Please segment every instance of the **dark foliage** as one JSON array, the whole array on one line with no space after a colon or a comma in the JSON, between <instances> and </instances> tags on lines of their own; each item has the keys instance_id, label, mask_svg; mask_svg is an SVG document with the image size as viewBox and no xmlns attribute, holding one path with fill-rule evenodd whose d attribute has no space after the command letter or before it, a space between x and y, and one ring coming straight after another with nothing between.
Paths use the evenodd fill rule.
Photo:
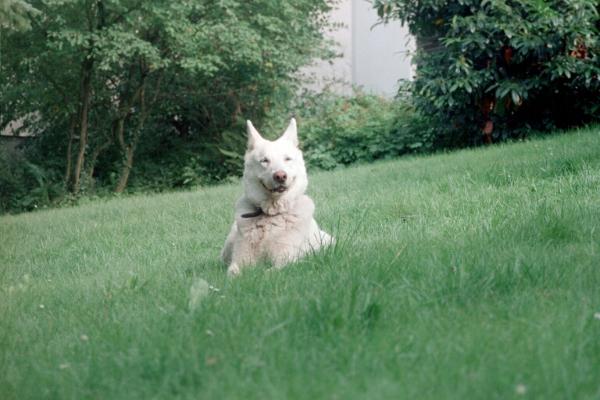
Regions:
<instances>
[{"instance_id":1,"label":"dark foliage","mask_svg":"<svg viewBox=\"0 0 600 400\"><path fill-rule=\"evenodd\" d=\"M417 109L436 126L438 145L467 145L526 135L531 130L548 130L582 125L600 119L600 29L599 4L596 0L530 0L522 1L500 0L428 0L424 1L402 0L375 0L375 6L383 20L400 19L417 38L418 52L416 59L418 71L414 86L414 99Z\"/></svg>"}]
</instances>

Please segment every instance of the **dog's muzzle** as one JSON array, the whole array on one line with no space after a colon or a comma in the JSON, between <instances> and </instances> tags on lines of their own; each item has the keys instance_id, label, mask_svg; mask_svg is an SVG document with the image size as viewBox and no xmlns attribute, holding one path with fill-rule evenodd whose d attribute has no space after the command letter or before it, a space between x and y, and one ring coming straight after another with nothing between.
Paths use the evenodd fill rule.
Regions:
<instances>
[{"instance_id":1,"label":"dog's muzzle","mask_svg":"<svg viewBox=\"0 0 600 400\"><path fill-rule=\"evenodd\" d=\"M287 189L288 191L289 186L281 185L279 185L273 188L269 188L265 183L261 181L263 188L269 192L274 193L284 193Z\"/></svg>"}]
</instances>

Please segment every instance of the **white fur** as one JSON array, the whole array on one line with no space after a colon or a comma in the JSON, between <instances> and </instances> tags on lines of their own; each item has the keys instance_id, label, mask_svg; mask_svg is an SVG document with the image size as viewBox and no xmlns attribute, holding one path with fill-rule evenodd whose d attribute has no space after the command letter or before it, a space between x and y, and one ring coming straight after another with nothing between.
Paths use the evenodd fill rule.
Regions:
<instances>
[{"instance_id":1,"label":"white fur","mask_svg":"<svg viewBox=\"0 0 600 400\"><path fill-rule=\"evenodd\" d=\"M248 146L245 156L243 183L244 193L235 206L235 219L221 254L222 259L228 266L228 275L238 275L242 268L253 264L262 259L272 262L276 268L280 268L310 252L333 243L334 239L319 228L313 217L314 203L305 193L308 181L302 153L298 147L296 120L292 119L284 134L274 142L263 138L249 121L247 122ZM273 175L278 171L288 175L284 184L277 182ZM243 218L244 214L256 212L260 208L264 212L257 217Z\"/></svg>"}]
</instances>

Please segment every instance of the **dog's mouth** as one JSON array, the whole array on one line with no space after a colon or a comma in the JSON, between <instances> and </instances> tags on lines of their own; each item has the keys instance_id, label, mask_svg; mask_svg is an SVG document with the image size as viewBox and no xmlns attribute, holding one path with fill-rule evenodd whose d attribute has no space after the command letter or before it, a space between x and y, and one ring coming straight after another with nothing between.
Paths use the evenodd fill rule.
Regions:
<instances>
[{"instance_id":1,"label":"dog's mouth","mask_svg":"<svg viewBox=\"0 0 600 400\"><path fill-rule=\"evenodd\" d=\"M291 185L291 183L288 185L281 184L276 186L272 188L269 188L261 179L260 181L262 185L265 190L271 193L276 193L281 194L287 191Z\"/></svg>"}]
</instances>

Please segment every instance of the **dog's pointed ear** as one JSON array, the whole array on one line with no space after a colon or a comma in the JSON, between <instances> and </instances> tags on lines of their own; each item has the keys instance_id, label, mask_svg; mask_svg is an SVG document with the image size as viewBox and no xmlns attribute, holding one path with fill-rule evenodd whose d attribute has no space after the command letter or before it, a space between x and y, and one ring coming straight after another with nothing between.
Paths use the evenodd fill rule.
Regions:
<instances>
[{"instance_id":1,"label":"dog's pointed ear","mask_svg":"<svg viewBox=\"0 0 600 400\"><path fill-rule=\"evenodd\" d=\"M297 132L297 126L295 118L291 118L290 122L286 130L281 137L282 139L286 139L290 141L296 146L299 144Z\"/></svg>"},{"instance_id":2,"label":"dog's pointed ear","mask_svg":"<svg viewBox=\"0 0 600 400\"><path fill-rule=\"evenodd\" d=\"M247 120L247 127L248 141L248 145L247 143L248 150L252 150L259 142L264 140L257 130L255 128L250 120Z\"/></svg>"}]
</instances>

